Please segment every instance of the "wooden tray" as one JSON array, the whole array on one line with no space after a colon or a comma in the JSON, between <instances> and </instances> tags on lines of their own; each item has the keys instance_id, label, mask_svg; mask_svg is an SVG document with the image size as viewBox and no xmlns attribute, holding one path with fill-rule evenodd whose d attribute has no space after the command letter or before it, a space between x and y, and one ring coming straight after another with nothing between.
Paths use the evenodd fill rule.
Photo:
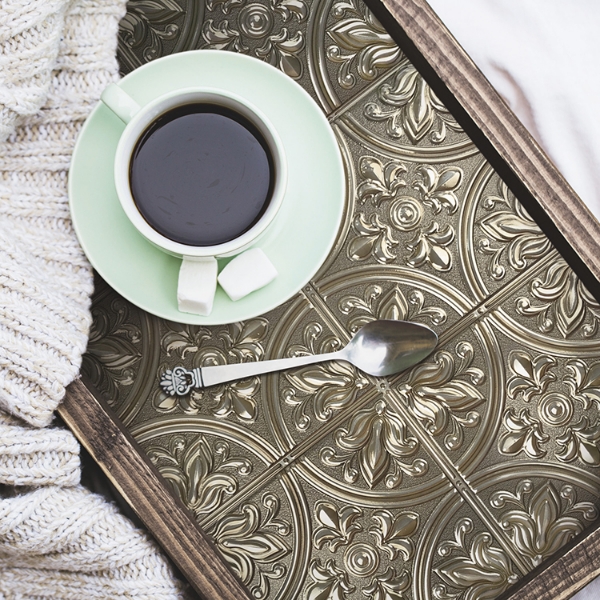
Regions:
<instances>
[{"instance_id":1,"label":"wooden tray","mask_svg":"<svg viewBox=\"0 0 600 600\"><path fill-rule=\"evenodd\" d=\"M597 520L600 491L600 384L599 225L424 1L328 0L275 0L265 5L245 0L130 2L121 29L119 56L124 72L170 52L209 47L248 53L273 63L304 86L326 113L338 137L346 165L349 191L345 218L332 254L310 284L290 302L256 320L222 327L201 328L165 322L134 308L99 281L94 301L94 325L81 379L71 385L59 413L196 590L205 598L365 598L392 599L567 598L599 573ZM360 324L377 317L406 318L433 326L441 337L437 354L409 372L388 380L373 380L342 364L299 370L220 387L182 401L164 396L158 385L158 373L178 362L191 366L320 352L343 343Z\"/></svg>"}]
</instances>

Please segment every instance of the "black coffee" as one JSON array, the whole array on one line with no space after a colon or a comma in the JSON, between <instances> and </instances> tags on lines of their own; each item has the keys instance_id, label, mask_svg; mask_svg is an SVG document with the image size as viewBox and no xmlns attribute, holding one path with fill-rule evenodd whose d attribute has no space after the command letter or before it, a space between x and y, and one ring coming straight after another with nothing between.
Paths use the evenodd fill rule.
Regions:
<instances>
[{"instance_id":1,"label":"black coffee","mask_svg":"<svg viewBox=\"0 0 600 600\"><path fill-rule=\"evenodd\" d=\"M253 226L265 212L271 196L274 180L274 169L270 152L262 135L250 121L232 110L214 104L190 104L175 108L159 117L143 134L135 147L130 167L130 184L133 197L139 211L150 225L163 236L180 243L193 246L208 246L224 243L236 238Z\"/></svg>"}]
</instances>

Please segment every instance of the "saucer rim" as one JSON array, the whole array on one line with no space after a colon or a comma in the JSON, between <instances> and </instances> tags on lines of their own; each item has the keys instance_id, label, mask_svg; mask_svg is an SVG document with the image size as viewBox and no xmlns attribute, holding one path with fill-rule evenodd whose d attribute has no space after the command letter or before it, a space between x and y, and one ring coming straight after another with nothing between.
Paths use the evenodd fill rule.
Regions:
<instances>
[{"instance_id":1,"label":"saucer rim","mask_svg":"<svg viewBox=\"0 0 600 600\"><path fill-rule=\"evenodd\" d=\"M259 81L273 77L284 83L311 109L313 125L320 121L323 126L320 131L323 136L321 143L326 139L331 145L332 152L330 158L335 163L336 173L326 173L330 185L338 195L330 194L328 198L330 204L328 216L331 225L328 229L328 236L318 257L314 259L302 277L294 277L284 291L276 294L270 293L255 306L251 304L245 307L244 298L235 303L218 293L214 304L226 302L229 308L222 308L223 315L217 317L214 312L207 316L184 313L178 310L175 289L171 308L167 310L151 297L134 290L124 289L122 285L115 284L116 277L111 276L112 267L107 268L97 256L95 251L90 251L86 233L78 218L76 182L78 174L78 158L86 151L85 144L89 142L87 138L94 135L92 128L96 120L101 121L102 104L98 103L86 120L80 132L74 149L69 178L69 201L74 229L88 259L101 277L122 296L133 304L155 316L178 323L197 325L221 325L254 318L274 309L292 298L311 280L325 262L332 249L342 222L347 190L344 162L336 136L324 113L312 97L299 85L273 66L249 56L216 50L196 50L162 57L137 69L119 81L117 85L125 85L127 93L134 87L143 87L141 80L166 63L194 61L195 57L200 57L200 61L212 62L211 56L218 56L218 61L247 62L245 66L253 71ZM287 221L280 225L284 230L294 226L289 222L293 215L287 215ZM169 92L158 85L154 99ZM117 143L111 145L110 158L113 162ZM302 170L302 166L292 166L291 161L287 168ZM268 229L263 235L262 242L269 237ZM284 138L286 153L294 155L295 151L289 152ZM272 75L261 77L261 70ZM271 117L260 104L259 109ZM279 244L282 248L286 241L282 240ZM152 245L143 237L145 244Z\"/></svg>"}]
</instances>

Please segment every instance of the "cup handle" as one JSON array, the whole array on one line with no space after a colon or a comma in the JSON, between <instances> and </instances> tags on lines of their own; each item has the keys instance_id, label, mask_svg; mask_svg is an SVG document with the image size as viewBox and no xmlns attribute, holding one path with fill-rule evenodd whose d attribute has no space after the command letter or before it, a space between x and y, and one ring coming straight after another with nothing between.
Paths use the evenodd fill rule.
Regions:
<instances>
[{"instance_id":1,"label":"cup handle","mask_svg":"<svg viewBox=\"0 0 600 600\"><path fill-rule=\"evenodd\" d=\"M116 84L110 83L101 94L101 101L110 109L126 124L127 124L140 109L140 105Z\"/></svg>"}]
</instances>

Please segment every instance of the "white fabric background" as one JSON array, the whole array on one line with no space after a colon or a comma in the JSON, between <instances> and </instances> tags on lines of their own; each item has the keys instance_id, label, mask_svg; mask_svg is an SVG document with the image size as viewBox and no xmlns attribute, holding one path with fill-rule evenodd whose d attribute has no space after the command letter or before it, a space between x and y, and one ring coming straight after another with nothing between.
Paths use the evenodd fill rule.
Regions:
<instances>
[{"instance_id":1,"label":"white fabric background","mask_svg":"<svg viewBox=\"0 0 600 600\"><path fill-rule=\"evenodd\" d=\"M452 33L544 149L595 216L600 219L600 54L600 2L595 0L468 0L427 0ZM600 596L600 577L574 596L574 600L598 600Z\"/></svg>"}]
</instances>

